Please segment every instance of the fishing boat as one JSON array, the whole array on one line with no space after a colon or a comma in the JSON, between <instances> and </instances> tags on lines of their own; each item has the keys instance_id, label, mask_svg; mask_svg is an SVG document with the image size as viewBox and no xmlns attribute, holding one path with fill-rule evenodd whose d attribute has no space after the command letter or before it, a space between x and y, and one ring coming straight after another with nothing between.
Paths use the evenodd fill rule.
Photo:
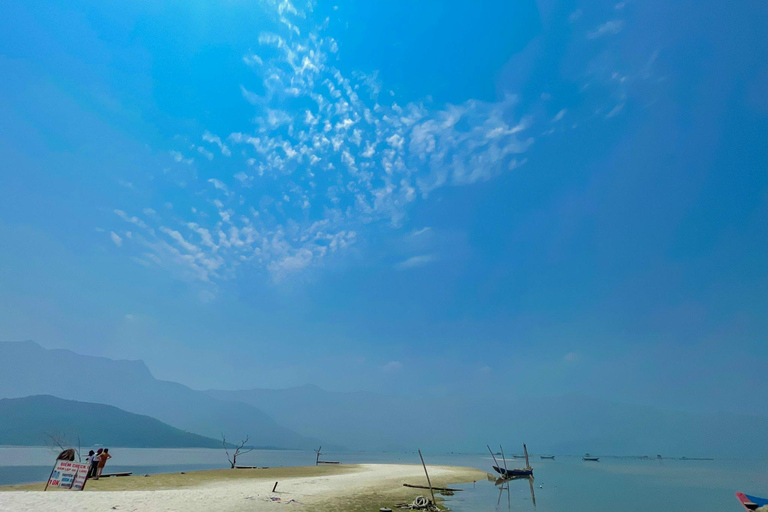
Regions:
<instances>
[{"instance_id":1,"label":"fishing boat","mask_svg":"<svg viewBox=\"0 0 768 512\"><path fill-rule=\"evenodd\" d=\"M555 460L555 456L553 455L542 455L539 457L543 460Z\"/></svg>"},{"instance_id":2,"label":"fishing boat","mask_svg":"<svg viewBox=\"0 0 768 512\"><path fill-rule=\"evenodd\" d=\"M503 448L500 447L502 456L504 463L504 467L499 466L497 461L492 451L488 448L496 464L491 467L499 474L500 474L502 479L525 478L533 476L533 470L530 464L526 445L524 443L524 456L526 463L526 467L521 469L508 469L506 466L506 460L504 456Z\"/></svg>"},{"instance_id":3,"label":"fishing boat","mask_svg":"<svg viewBox=\"0 0 768 512\"><path fill-rule=\"evenodd\" d=\"M592 456L588 453L586 453L584 457L581 459L584 461L591 461L595 462L599 461L599 457L594 457Z\"/></svg>"},{"instance_id":4,"label":"fishing boat","mask_svg":"<svg viewBox=\"0 0 768 512\"><path fill-rule=\"evenodd\" d=\"M501 475L506 478L528 477L533 474L532 468L522 469L507 469L496 466L492 466L495 471Z\"/></svg>"},{"instance_id":5,"label":"fishing boat","mask_svg":"<svg viewBox=\"0 0 768 512\"><path fill-rule=\"evenodd\" d=\"M737 498L744 508L748 510L756 510L761 507L768 505L768 499L749 495L739 492L735 493Z\"/></svg>"}]
</instances>

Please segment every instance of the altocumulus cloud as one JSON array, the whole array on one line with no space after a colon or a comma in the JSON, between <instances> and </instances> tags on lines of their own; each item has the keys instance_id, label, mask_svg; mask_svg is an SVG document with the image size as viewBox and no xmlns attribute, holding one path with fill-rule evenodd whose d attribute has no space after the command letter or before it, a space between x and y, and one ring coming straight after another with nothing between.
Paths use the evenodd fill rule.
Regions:
<instances>
[{"instance_id":1,"label":"altocumulus cloud","mask_svg":"<svg viewBox=\"0 0 768 512\"><path fill-rule=\"evenodd\" d=\"M164 211L146 207L144 220L122 210L114 210L118 218L138 229L131 241L132 258L145 266L162 265L184 279L206 282L232 278L243 264L262 269L276 281L321 263L323 259L352 245L374 223L385 223L396 229L402 225L411 206L440 187L472 185L521 166L532 143L533 117L516 115L517 98L509 93L495 103L470 99L461 104L430 107L419 101L401 105L380 93L387 89L373 76L360 73L344 74L336 67L338 44L311 21L311 5L300 9L287 1L268 3L283 30L259 34L256 49L241 60L263 83L259 94L240 84L242 102L254 110L252 125L234 127L227 136L210 132L180 137L185 140L201 140L209 149L194 148L207 158L197 161L176 149L169 150L169 165L202 167L179 184L194 204L186 214L169 208ZM433 262L432 255L417 255L395 266L404 270ZM623 24L609 22L586 36L619 32ZM110 236L119 238L119 227ZM554 121L566 115L562 109Z\"/></svg>"}]
</instances>

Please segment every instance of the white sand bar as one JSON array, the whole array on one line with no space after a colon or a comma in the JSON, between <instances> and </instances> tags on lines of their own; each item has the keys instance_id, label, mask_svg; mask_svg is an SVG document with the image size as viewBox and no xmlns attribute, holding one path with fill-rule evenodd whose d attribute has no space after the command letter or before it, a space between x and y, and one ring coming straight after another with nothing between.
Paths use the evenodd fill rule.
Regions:
<instances>
[{"instance_id":1,"label":"white sand bar","mask_svg":"<svg viewBox=\"0 0 768 512\"><path fill-rule=\"evenodd\" d=\"M132 511L162 512L217 511L278 511L285 507L306 510L342 510L352 508L356 497L380 495L400 498L404 491L413 494L428 494L429 491L404 490L402 483L423 485L425 481L423 468L419 465L387 464L365 464L350 466L343 466L331 473L318 471L317 475L277 478L266 470L227 470L252 472L253 477L200 481L191 486L174 489L141 490L141 477L130 477L133 490L102 490L98 487L107 488L106 481L89 482L86 491L45 492L34 490L0 492L0 510L24 512L29 511L87 512ZM483 479L486 473L476 469L446 466L428 466L434 486ZM280 482L275 493L270 492L276 479ZM149 484L150 480L163 476L156 475L143 480ZM109 484L119 479L111 478Z\"/></svg>"}]
</instances>

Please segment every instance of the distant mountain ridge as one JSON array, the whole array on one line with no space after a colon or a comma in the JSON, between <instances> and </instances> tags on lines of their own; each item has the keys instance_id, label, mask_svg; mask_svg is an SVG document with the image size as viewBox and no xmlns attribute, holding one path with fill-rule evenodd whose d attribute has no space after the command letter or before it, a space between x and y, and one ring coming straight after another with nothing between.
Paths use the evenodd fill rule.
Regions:
<instances>
[{"instance_id":1,"label":"distant mountain ridge","mask_svg":"<svg viewBox=\"0 0 768 512\"><path fill-rule=\"evenodd\" d=\"M48 442L47 434L65 435L69 443L76 443L78 435L82 447L97 445L121 447L152 448L221 448L221 440L214 439L183 431L148 416L133 414L109 405L67 400L48 395L36 395L22 398L0 399L0 445L41 446Z\"/></svg>"},{"instance_id":2,"label":"distant mountain ridge","mask_svg":"<svg viewBox=\"0 0 768 512\"><path fill-rule=\"evenodd\" d=\"M47 393L61 398L112 405L129 412L151 416L174 427L217 439L223 431L231 442L249 434L255 446L309 449L323 443L324 449L351 449L377 451L411 451L416 447L437 451L482 451L486 443L502 443L512 451L524 441L533 453L577 454L581 453L631 455L768 457L768 417L727 414L699 414L605 401L577 395L534 398L513 397L514 388L488 390L444 399L388 396L365 392L332 392L310 385L287 389L218 390L196 391L177 383L156 380L141 361L120 361L80 355L67 350L47 350L32 342L13 343L1 342L0 347L0 397L13 398ZM89 369L97 366L104 378L94 385L87 377Z\"/></svg>"},{"instance_id":3,"label":"distant mountain ridge","mask_svg":"<svg viewBox=\"0 0 768 512\"><path fill-rule=\"evenodd\" d=\"M237 441L249 434L253 446L275 448L295 448L306 449L319 444L319 440L302 436L276 422L262 411L251 405L213 398L204 392L193 390L181 384L155 379L142 361L128 361L81 355L68 350L46 349L31 341L19 342L0 342L0 398L17 398L34 395L52 395L60 398L111 405L132 413L150 416L179 429L218 439L223 432L229 441Z\"/></svg>"}]
</instances>

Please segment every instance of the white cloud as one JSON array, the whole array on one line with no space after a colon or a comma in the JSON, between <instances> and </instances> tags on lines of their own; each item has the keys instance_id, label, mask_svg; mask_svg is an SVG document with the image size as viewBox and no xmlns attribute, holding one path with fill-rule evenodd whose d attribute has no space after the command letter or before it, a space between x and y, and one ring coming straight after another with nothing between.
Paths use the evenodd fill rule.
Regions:
<instances>
[{"instance_id":1,"label":"white cloud","mask_svg":"<svg viewBox=\"0 0 768 512\"><path fill-rule=\"evenodd\" d=\"M620 113L624 107L624 102L617 104L613 109L606 114L605 118L608 119L613 117Z\"/></svg>"},{"instance_id":2,"label":"white cloud","mask_svg":"<svg viewBox=\"0 0 768 512\"><path fill-rule=\"evenodd\" d=\"M402 270L409 269L426 265L435 261L435 257L431 255L417 255L409 258L397 264L395 267Z\"/></svg>"},{"instance_id":3,"label":"white cloud","mask_svg":"<svg viewBox=\"0 0 768 512\"><path fill-rule=\"evenodd\" d=\"M186 158L183 154L178 151L172 150L173 151L169 151L169 153L176 163L183 163L188 165L192 165L194 161L192 158Z\"/></svg>"},{"instance_id":4,"label":"white cloud","mask_svg":"<svg viewBox=\"0 0 768 512\"><path fill-rule=\"evenodd\" d=\"M252 66L259 66L263 64L263 61L258 55L254 54L250 54L243 57L243 60L247 65Z\"/></svg>"},{"instance_id":5,"label":"white cloud","mask_svg":"<svg viewBox=\"0 0 768 512\"><path fill-rule=\"evenodd\" d=\"M231 156L231 152L228 146L224 144L219 136L215 135L208 131L205 131L202 136L202 140L216 145L220 148L221 154L228 157Z\"/></svg>"},{"instance_id":6,"label":"white cloud","mask_svg":"<svg viewBox=\"0 0 768 512\"><path fill-rule=\"evenodd\" d=\"M569 22L574 23L580 19L582 15L582 10L580 9L576 9L576 10L572 12L569 16Z\"/></svg>"},{"instance_id":7,"label":"white cloud","mask_svg":"<svg viewBox=\"0 0 768 512\"><path fill-rule=\"evenodd\" d=\"M342 72L336 65L338 45L305 13L286 2L272 3L279 23L274 33L260 33L258 52L243 56L243 64L260 85L240 86L244 108L249 110L250 124L234 126L220 136L206 130L201 137L206 148L192 145L196 153L212 160L215 147L228 159L216 160L218 178L198 178L194 167L171 170L165 179L175 184L185 183L183 206L171 211L144 209L144 216L151 216L153 226L116 209L122 219L138 226L130 243L141 248L141 254L134 256L144 264L172 268L185 279L207 281L233 278L244 265L261 270L277 281L302 271L353 245L374 223L403 226L413 205L440 188L472 185L513 170L527 161L525 155L535 141L531 134L545 131L533 125L561 121L566 114L565 107L552 118L525 116L515 95L508 94L495 101L468 100L454 104L436 105L431 99L398 105L376 74ZM396 269L409 269L435 262L433 254L420 254L395 264ZM588 37L620 32L624 24L621 19L597 27ZM169 151L174 161L192 166L194 160L178 151ZM535 96L537 102L556 101L546 93ZM179 136L186 146L200 135ZM412 232L412 237L426 233L426 228ZM582 15L578 10L570 16L573 22ZM172 178L173 173L183 173L183 178ZM627 87L615 79L611 85ZM596 84L600 77L589 76Z\"/></svg>"},{"instance_id":8,"label":"white cloud","mask_svg":"<svg viewBox=\"0 0 768 512\"><path fill-rule=\"evenodd\" d=\"M615 20L611 20L599 26L594 30L587 33L587 39L594 39L606 35L614 35L620 33L624 26L624 21L619 19Z\"/></svg>"},{"instance_id":9,"label":"white cloud","mask_svg":"<svg viewBox=\"0 0 768 512\"><path fill-rule=\"evenodd\" d=\"M129 216L124 210L115 209L114 212L118 216L125 221L135 225L141 228L148 229L148 227L142 220L135 216Z\"/></svg>"},{"instance_id":10,"label":"white cloud","mask_svg":"<svg viewBox=\"0 0 768 512\"><path fill-rule=\"evenodd\" d=\"M116 246L121 247L123 243L123 239L117 234L113 231L111 231L110 234L111 239Z\"/></svg>"},{"instance_id":11,"label":"white cloud","mask_svg":"<svg viewBox=\"0 0 768 512\"><path fill-rule=\"evenodd\" d=\"M224 183L217 179L211 178L212 179L208 179L208 182L212 184L214 187L216 189L224 192L225 194L228 193L228 189L226 185Z\"/></svg>"},{"instance_id":12,"label":"white cloud","mask_svg":"<svg viewBox=\"0 0 768 512\"><path fill-rule=\"evenodd\" d=\"M242 171L241 171L236 174L233 177L241 183L245 187L251 187L254 178Z\"/></svg>"},{"instance_id":13,"label":"white cloud","mask_svg":"<svg viewBox=\"0 0 768 512\"><path fill-rule=\"evenodd\" d=\"M403 369L403 365L401 362L397 361L391 361L382 366L382 370L385 372L392 373L401 371Z\"/></svg>"},{"instance_id":14,"label":"white cloud","mask_svg":"<svg viewBox=\"0 0 768 512\"><path fill-rule=\"evenodd\" d=\"M212 161L214 157L213 153L200 146L193 146L195 145L191 146L199 152L199 153L205 157L210 161Z\"/></svg>"}]
</instances>

